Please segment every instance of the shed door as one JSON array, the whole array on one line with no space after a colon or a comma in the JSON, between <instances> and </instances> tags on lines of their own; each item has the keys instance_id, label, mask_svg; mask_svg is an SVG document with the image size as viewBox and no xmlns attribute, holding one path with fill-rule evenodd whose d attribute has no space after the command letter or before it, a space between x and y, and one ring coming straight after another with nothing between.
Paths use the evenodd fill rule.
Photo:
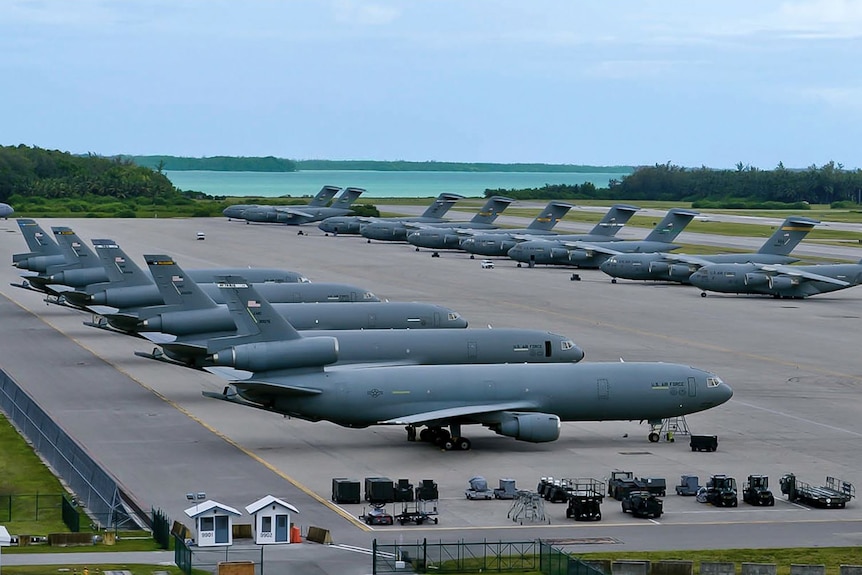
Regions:
<instances>
[{"instance_id":1,"label":"shed door","mask_svg":"<svg viewBox=\"0 0 862 575\"><path fill-rule=\"evenodd\" d=\"M229 544L229 516L215 516L215 543Z\"/></svg>"},{"instance_id":2,"label":"shed door","mask_svg":"<svg viewBox=\"0 0 862 575\"><path fill-rule=\"evenodd\" d=\"M288 515L284 514L275 515L276 521L275 540L280 542L283 541L288 541Z\"/></svg>"}]
</instances>

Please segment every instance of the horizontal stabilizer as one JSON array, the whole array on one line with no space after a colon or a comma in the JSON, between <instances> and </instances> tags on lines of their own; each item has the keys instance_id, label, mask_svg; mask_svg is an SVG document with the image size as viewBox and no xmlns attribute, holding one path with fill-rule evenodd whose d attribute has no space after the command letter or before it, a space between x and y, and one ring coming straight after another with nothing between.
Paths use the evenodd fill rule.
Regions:
<instances>
[{"instance_id":1,"label":"horizontal stabilizer","mask_svg":"<svg viewBox=\"0 0 862 575\"><path fill-rule=\"evenodd\" d=\"M434 421L447 420L459 418L468 418L474 416L486 415L490 413L514 410L529 410L535 407L528 402L525 401L521 402L515 402L495 404L477 405L469 405L413 414L401 417L378 422L378 424L387 425L414 425Z\"/></svg>"},{"instance_id":2,"label":"horizontal stabilizer","mask_svg":"<svg viewBox=\"0 0 862 575\"><path fill-rule=\"evenodd\" d=\"M245 391L275 395L289 396L306 395L318 395L322 393L322 390L313 388L292 385L278 384L266 381L258 380L243 380L232 382L232 385Z\"/></svg>"}]
</instances>

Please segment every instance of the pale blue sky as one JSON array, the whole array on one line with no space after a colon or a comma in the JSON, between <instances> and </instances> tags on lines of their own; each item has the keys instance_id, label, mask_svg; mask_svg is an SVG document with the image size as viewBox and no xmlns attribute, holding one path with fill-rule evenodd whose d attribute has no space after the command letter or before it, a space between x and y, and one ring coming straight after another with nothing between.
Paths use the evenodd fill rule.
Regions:
<instances>
[{"instance_id":1,"label":"pale blue sky","mask_svg":"<svg viewBox=\"0 0 862 575\"><path fill-rule=\"evenodd\" d=\"M3 0L0 15L0 145L26 144L76 153L274 156L292 158L572 163L601 165L665 163L730 168L740 161L768 170L781 161L789 168L835 161L849 168L862 167L862 0L636 0L575 1L247 0Z\"/></svg>"}]
</instances>

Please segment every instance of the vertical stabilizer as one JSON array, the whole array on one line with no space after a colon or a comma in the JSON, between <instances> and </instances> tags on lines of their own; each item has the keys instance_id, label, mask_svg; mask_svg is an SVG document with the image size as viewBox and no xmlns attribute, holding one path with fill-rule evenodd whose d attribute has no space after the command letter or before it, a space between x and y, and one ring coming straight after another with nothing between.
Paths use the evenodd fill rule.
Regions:
<instances>
[{"instance_id":1,"label":"vertical stabilizer","mask_svg":"<svg viewBox=\"0 0 862 575\"><path fill-rule=\"evenodd\" d=\"M153 284L151 277L132 261L120 247L117 243L110 239L94 239L92 241L97 255L106 273L108 284L91 284L87 286L88 293L95 293L96 290L103 289L109 284L111 288Z\"/></svg>"},{"instance_id":2,"label":"vertical stabilizer","mask_svg":"<svg viewBox=\"0 0 862 575\"><path fill-rule=\"evenodd\" d=\"M321 189L307 205L315 207L325 207L341 188L335 186L325 185Z\"/></svg>"},{"instance_id":3,"label":"vertical stabilizer","mask_svg":"<svg viewBox=\"0 0 862 575\"><path fill-rule=\"evenodd\" d=\"M470 223L492 224L497 218L514 200L503 196L494 196L489 198L485 205L471 218Z\"/></svg>"},{"instance_id":4,"label":"vertical stabilizer","mask_svg":"<svg viewBox=\"0 0 862 575\"><path fill-rule=\"evenodd\" d=\"M58 245L65 259L65 264L49 268L48 273L53 274L64 270L71 269L96 268L101 267L101 263L95 253L85 244L79 238L71 228L63 226L64 227L51 227Z\"/></svg>"},{"instance_id":5,"label":"vertical stabilizer","mask_svg":"<svg viewBox=\"0 0 862 575\"><path fill-rule=\"evenodd\" d=\"M365 190L361 188L347 187L332 204L330 207L346 209L350 207L360 196Z\"/></svg>"},{"instance_id":6,"label":"vertical stabilizer","mask_svg":"<svg viewBox=\"0 0 862 575\"><path fill-rule=\"evenodd\" d=\"M155 283L159 290L165 305L178 307L177 311L186 311L199 309L216 308L217 304L193 281L169 255L143 255Z\"/></svg>"},{"instance_id":7,"label":"vertical stabilizer","mask_svg":"<svg viewBox=\"0 0 862 575\"><path fill-rule=\"evenodd\" d=\"M208 344L212 353L224 348L226 343L234 345L267 341L278 341L302 339L301 335L286 319L275 311L271 304L260 295L253 285L240 276L229 275L219 277L217 285L224 297L226 304L237 327L237 336L217 339Z\"/></svg>"},{"instance_id":8,"label":"vertical stabilizer","mask_svg":"<svg viewBox=\"0 0 862 575\"><path fill-rule=\"evenodd\" d=\"M589 233L593 235L612 237L616 235L620 230L640 208L636 206L624 204L614 204L604 216Z\"/></svg>"},{"instance_id":9,"label":"vertical stabilizer","mask_svg":"<svg viewBox=\"0 0 862 575\"><path fill-rule=\"evenodd\" d=\"M781 226L779 226L773 234L761 247L757 253L762 254L770 254L786 256L790 254L795 248L814 227L820 221L808 218L791 216L786 219Z\"/></svg>"},{"instance_id":10,"label":"vertical stabilizer","mask_svg":"<svg viewBox=\"0 0 862 575\"><path fill-rule=\"evenodd\" d=\"M526 229L535 230L550 231L566 214L573 206L564 202L551 201L534 219Z\"/></svg>"},{"instance_id":11,"label":"vertical stabilizer","mask_svg":"<svg viewBox=\"0 0 862 575\"><path fill-rule=\"evenodd\" d=\"M456 201L463 198L463 196L444 192L438 195L434 202L426 208L422 215L423 218L442 218L449 210L454 205Z\"/></svg>"},{"instance_id":12,"label":"vertical stabilizer","mask_svg":"<svg viewBox=\"0 0 862 575\"><path fill-rule=\"evenodd\" d=\"M40 256L51 255L58 255L62 254L61 250L58 244L40 227L38 223L31 219L22 219L20 217L17 221L20 230L31 253L26 256L36 255Z\"/></svg>"},{"instance_id":13,"label":"vertical stabilizer","mask_svg":"<svg viewBox=\"0 0 862 575\"><path fill-rule=\"evenodd\" d=\"M645 241L663 242L670 243L677 237L699 212L685 209L675 208L668 211L665 217L661 220L644 240Z\"/></svg>"}]
</instances>

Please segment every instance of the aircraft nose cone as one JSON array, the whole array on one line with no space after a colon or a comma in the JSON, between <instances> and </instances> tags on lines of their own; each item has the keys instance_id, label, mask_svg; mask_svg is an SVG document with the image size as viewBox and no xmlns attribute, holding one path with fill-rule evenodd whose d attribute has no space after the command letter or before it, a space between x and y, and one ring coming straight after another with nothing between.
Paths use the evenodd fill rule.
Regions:
<instances>
[{"instance_id":1,"label":"aircraft nose cone","mask_svg":"<svg viewBox=\"0 0 862 575\"><path fill-rule=\"evenodd\" d=\"M576 345L571 351L572 357L573 357L572 362L578 362L584 359L585 353L583 349Z\"/></svg>"},{"instance_id":2,"label":"aircraft nose cone","mask_svg":"<svg viewBox=\"0 0 862 575\"><path fill-rule=\"evenodd\" d=\"M697 271L689 276L689 282L693 285L697 287L703 288L707 275L703 269Z\"/></svg>"},{"instance_id":3,"label":"aircraft nose cone","mask_svg":"<svg viewBox=\"0 0 862 575\"><path fill-rule=\"evenodd\" d=\"M614 269L616 262L611 258L606 260L599 265L599 269L604 272L608 273Z\"/></svg>"}]
</instances>

